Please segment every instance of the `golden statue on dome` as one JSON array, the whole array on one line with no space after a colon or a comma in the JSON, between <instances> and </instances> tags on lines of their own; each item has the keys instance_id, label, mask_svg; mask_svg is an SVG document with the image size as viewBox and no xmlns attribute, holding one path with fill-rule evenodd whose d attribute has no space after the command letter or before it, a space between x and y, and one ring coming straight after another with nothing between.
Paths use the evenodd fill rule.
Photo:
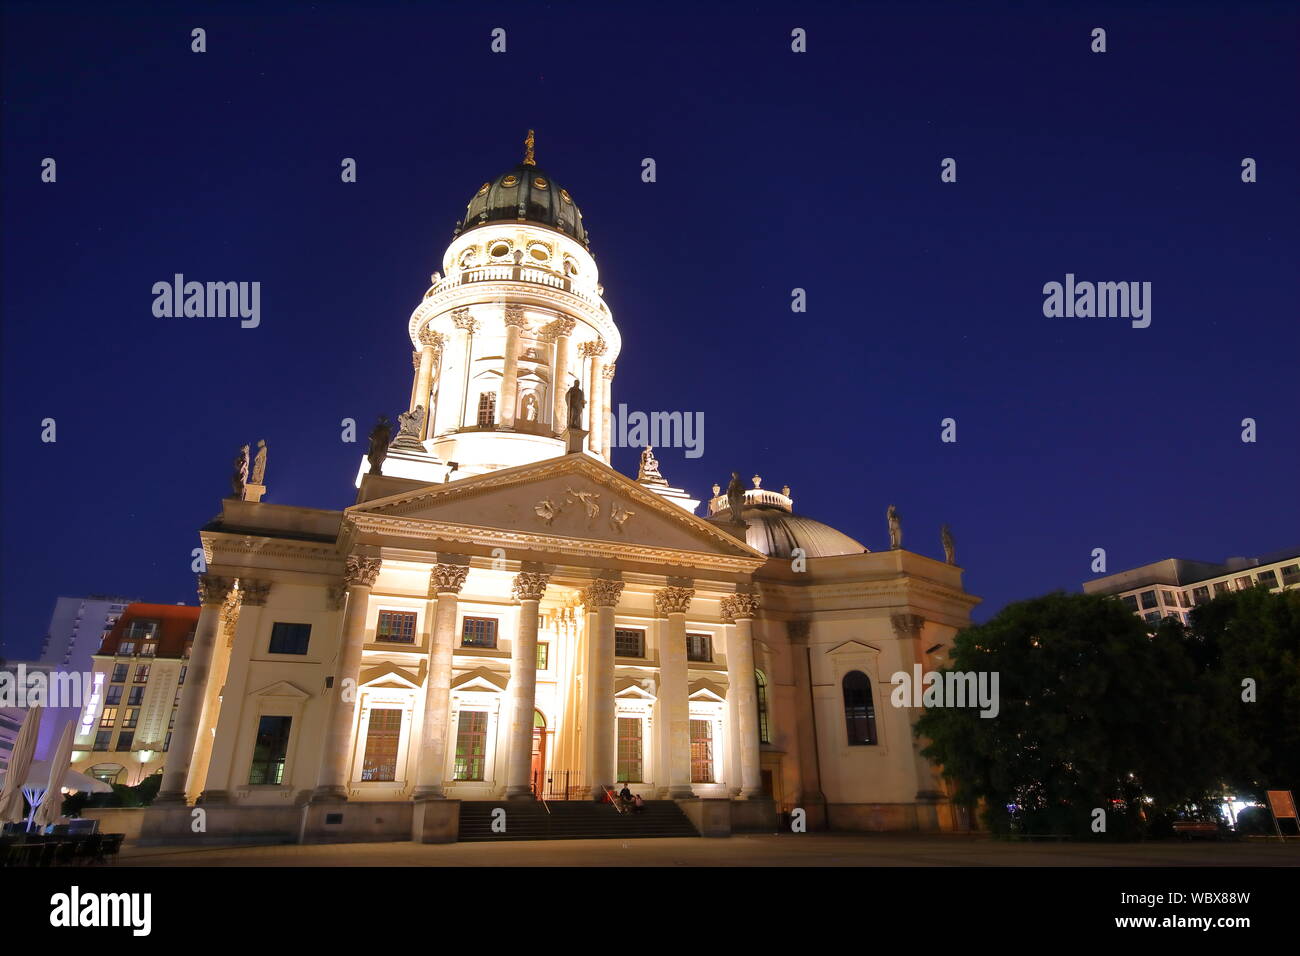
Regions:
<instances>
[{"instance_id":1,"label":"golden statue on dome","mask_svg":"<svg viewBox=\"0 0 1300 956\"><path fill-rule=\"evenodd\" d=\"M526 149L523 163L527 165L535 165L534 146L534 130L530 129L524 142Z\"/></svg>"}]
</instances>

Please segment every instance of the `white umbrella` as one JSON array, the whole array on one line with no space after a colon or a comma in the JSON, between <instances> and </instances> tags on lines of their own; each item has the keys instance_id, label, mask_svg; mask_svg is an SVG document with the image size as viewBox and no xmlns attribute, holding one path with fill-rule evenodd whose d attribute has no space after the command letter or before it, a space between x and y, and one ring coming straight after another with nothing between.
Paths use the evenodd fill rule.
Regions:
<instances>
[{"instance_id":1,"label":"white umbrella","mask_svg":"<svg viewBox=\"0 0 1300 956\"><path fill-rule=\"evenodd\" d=\"M69 768L65 770L62 782L62 788L71 792L90 792L94 793L111 792L113 787L99 780ZM21 786L24 790L39 789L42 793L47 785L53 766L50 761L33 761L30 766ZM0 771L0 787L7 777L5 771Z\"/></svg>"},{"instance_id":2,"label":"white umbrella","mask_svg":"<svg viewBox=\"0 0 1300 956\"><path fill-rule=\"evenodd\" d=\"M34 822L40 826L55 823L61 813L62 801L62 789L65 777L69 769L74 735L74 721L68 720L50 764L50 773L45 791L34 817Z\"/></svg>"},{"instance_id":3,"label":"white umbrella","mask_svg":"<svg viewBox=\"0 0 1300 956\"><path fill-rule=\"evenodd\" d=\"M24 817L22 789L33 758L38 736L42 708L37 704L27 710L10 758L3 788L0 788L0 823L21 821Z\"/></svg>"}]
</instances>

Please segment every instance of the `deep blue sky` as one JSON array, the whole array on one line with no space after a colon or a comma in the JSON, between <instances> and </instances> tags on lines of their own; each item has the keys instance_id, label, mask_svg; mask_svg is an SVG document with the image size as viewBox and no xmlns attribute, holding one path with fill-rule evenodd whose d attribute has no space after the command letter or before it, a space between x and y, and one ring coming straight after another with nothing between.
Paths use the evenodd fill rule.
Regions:
<instances>
[{"instance_id":1,"label":"deep blue sky","mask_svg":"<svg viewBox=\"0 0 1300 956\"><path fill-rule=\"evenodd\" d=\"M406 323L476 187L520 160L523 132L536 127L538 160L579 202L624 343L613 397L631 408L705 412L705 457L660 452L665 476L701 496L733 470L793 486L797 510L836 525L874 549L888 547L884 509L899 505L907 547L939 556L938 525L949 521L982 619L1011 600L1082 583L1093 547L1106 547L1112 571L1172 555L1214 560L1300 544L1296 410L1298 225L1297 16L1279 4L1169 5L1134 14L1090 3L1059 9L924 4L739 7L728 17L693 8L451 4L224 8L180 4L157 13L9 3L3 22L3 318L2 653L35 654L56 595L123 591L156 601L195 601L189 553L228 490L229 463L239 443L269 439L268 501L336 508L350 504L362 446L339 442L339 419L403 411L411 376ZM1070 271L1085 279L1153 282L1153 325L1138 331L1121 319L1045 319L1041 287ZM261 281L263 325L246 331L233 319L155 319L150 286L179 272L192 279ZM1092 27L1107 28L1109 53L1088 52ZM958 183L939 183L941 158L958 159ZM940 444L940 419L958 419L958 443ZM358 159L359 183L340 183L342 157ZM208 53L189 52L191 27L208 30ZM808 30L809 53L790 53L791 28ZM1244 416L1259 420L1258 444L1239 441ZM508 53L488 51L494 26L508 29ZM807 289L808 313L790 313L790 289ZM1244 156L1259 161L1259 183L1240 182ZM39 182L43 157L58 160L58 183ZM44 417L57 419L57 443L39 441ZM645 156L657 159L658 182L640 181ZM614 465L634 473L636 451L619 450Z\"/></svg>"}]
</instances>

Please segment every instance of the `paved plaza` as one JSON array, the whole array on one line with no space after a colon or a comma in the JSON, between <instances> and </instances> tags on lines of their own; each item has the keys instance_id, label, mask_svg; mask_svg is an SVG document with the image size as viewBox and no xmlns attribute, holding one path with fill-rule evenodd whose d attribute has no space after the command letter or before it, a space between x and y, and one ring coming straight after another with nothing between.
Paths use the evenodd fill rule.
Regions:
<instances>
[{"instance_id":1,"label":"paved plaza","mask_svg":"<svg viewBox=\"0 0 1300 956\"><path fill-rule=\"evenodd\" d=\"M149 867L190 866L625 866L1098 866L1300 866L1300 841L1280 843L1157 842L1136 844L1008 843L981 837L874 834L756 834L709 840L698 838L551 841L423 845L406 842L340 845L220 847L124 847L118 865Z\"/></svg>"}]
</instances>

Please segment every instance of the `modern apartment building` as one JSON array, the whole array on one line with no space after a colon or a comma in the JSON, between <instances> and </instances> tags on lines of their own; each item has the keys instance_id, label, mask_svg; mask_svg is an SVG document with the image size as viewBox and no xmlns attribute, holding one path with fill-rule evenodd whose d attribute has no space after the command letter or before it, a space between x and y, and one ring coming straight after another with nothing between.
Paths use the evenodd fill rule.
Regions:
<instances>
[{"instance_id":1,"label":"modern apartment building","mask_svg":"<svg viewBox=\"0 0 1300 956\"><path fill-rule=\"evenodd\" d=\"M1300 547L1256 558L1232 557L1219 564L1184 559L1170 558L1082 583L1085 593L1114 595L1154 627L1164 618L1173 617L1186 625L1192 608L1224 593L1258 587L1266 587L1274 591L1300 588Z\"/></svg>"}]
</instances>

